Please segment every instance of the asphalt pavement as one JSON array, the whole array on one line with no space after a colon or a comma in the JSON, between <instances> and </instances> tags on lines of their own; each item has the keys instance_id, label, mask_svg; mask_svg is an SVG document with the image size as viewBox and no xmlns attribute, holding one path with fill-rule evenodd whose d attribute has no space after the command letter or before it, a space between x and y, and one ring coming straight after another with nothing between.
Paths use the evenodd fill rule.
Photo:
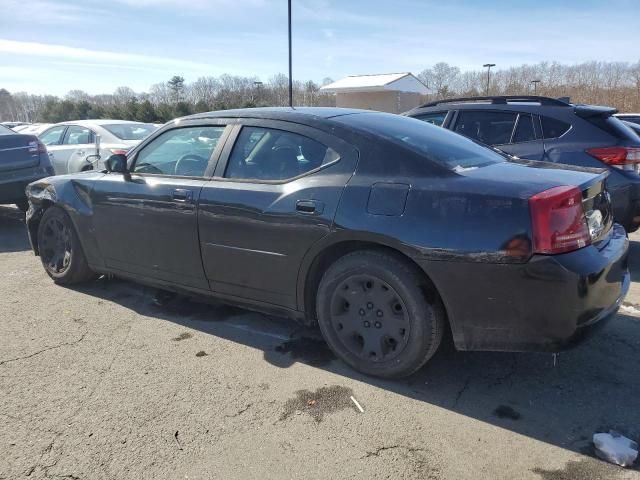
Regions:
<instances>
[{"instance_id":1,"label":"asphalt pavement","mask_svg":"<svg viewBox=\"0 0 640 480\"><path fill-rule=\"evenodd\" d=\"M593 433L614 428L640 441L640 261L640 235L631 235L632 288L620 312L599 334L573 350L560 354L456 352L449 340L425 368L406 380L388 381L362 376L335 359L314 330L304 329L288 321L221 305L213 305L181 297L164 306L155 306L151 289L122 280L103 278L72 289L54 285L30 249L20 211L12 207L0 207L0 479L299 479L532 479L549 480L640 479L640 470L616 467L595 458L591 441Z\"/></svg>"}]
</instances>

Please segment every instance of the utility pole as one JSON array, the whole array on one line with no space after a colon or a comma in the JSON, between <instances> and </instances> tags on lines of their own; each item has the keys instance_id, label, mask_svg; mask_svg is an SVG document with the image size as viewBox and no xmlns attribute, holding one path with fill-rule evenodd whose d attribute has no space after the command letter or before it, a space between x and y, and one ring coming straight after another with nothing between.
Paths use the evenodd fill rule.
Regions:
<instances>
[{"instance_id":1,"label":"utility pole","mask_svg":"<svg viewBox=\"0 0 640 480\"><path fill-rule=\"evenodd\" d=\"M289 106L293 108L293 91L292 68L292 25L291 18L292 4L292 0L288 0L288 35L289 57Z\"/></svg>"},{"instance_id":2,"label":"utility pole","mask_svg":"<svg viewBox=\"0 0 640 480\"><path fill-rule=\"evenodd\" d=\"M536 80L538 79L530 81L532 82L530 83L533 84L534 88L534 95L537 95L537 86L540 82L541 84L541 80Z\"/></svg>"},{"instance_id":3,"label":"utility pole","mask_svg":"<svg viewBox=\"0 0 640 480\"><path fill-rule=\"evenodd\" d=\"M486 96L489 96L490 76L490 68L496 66L496 64L488 63L486 64L484 64L483 67L487 68L487 79L486 92Z\"/></svg>"}]
</instances>

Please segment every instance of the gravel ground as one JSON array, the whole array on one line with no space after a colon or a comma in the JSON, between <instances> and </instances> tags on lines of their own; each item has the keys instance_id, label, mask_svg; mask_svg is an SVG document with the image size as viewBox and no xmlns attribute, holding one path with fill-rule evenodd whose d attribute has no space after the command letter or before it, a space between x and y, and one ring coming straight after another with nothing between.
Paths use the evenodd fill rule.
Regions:
<instances>
[{"instance_id":1,"label":"gravel ground","mask_svg":"<svg viewBox=\"0 0 640 480\"><path fill-rule=\"evenodd\" d=\"M640 440L639 386L640 330L640 284L635 283L620 314L597 337L556 359L547 354L456 353L449 342L420 373L401 381L383 381L359 375L335 359L314 331L303 330L286 321L229 307L208 305L181 298L163 308L153 305L151 289L117 279L102 279L78 288L55 287L31 252L18 210L0 206L0 479L28 478L115 479L167 478L216 479L354 478L371 479L640 479L640 472L612 466L594 458L590 440L592 433L614 427ZM640 281L640 235L632 238L633 278ZM364 409L362 414L351 400L352 395Z\"/></svg>"}]
</instances>

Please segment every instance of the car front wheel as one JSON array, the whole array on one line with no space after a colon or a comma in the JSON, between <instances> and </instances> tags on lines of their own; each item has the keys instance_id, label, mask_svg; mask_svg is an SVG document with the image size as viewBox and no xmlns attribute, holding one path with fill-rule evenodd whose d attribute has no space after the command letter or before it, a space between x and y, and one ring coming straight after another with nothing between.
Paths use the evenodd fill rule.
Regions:
<instances>
[{"instance_id":1,"label":"car front wheel","mask_svg":"<svg viewBox=\"0 0 640 480\"><path fill-rule=\"evenodd\" d=\"M45 211L38 227L37 240L41 261L47 273L57 284L70 284L79 283L90 279L95 276L88 265L78 237L70 218L62 208L53 206Z\"/></svg>"},{"instance_id":2,"label":"car front wheel","mask_svg":"<svg viewBox=\"0 0 640 480\"><path fill-rule=\"evenodd\" d=\"M318 322L323 335L331 349L343 360L358 371L375 376L390 378L410 375L422 367L435 353L442 340L445 324L444 311L438 296L427 283L415 266L393 255L376 251L359 251L344 256L329 267L321 280L317 297Z\"/></svg>"}]
</instances>

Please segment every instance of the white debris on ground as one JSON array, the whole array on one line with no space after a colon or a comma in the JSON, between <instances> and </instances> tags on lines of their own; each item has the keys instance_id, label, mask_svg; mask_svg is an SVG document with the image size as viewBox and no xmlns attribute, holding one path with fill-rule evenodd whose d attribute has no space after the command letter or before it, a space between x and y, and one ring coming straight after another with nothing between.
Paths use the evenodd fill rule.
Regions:
<instances>
[{"instance_id":1,"label":"white debris on ground","mask_svg":"<svg viewBox=\"0 0 640 480\"><path fill-rule=\"evenodd\" d=\"M625 467L631 466L635 461L638 455L638 444L631 440L614 431L607 433L595 433L593 436L593 442L595 446L597 456L602 459L615 464Z\"/></svg>"}]
</instances>

